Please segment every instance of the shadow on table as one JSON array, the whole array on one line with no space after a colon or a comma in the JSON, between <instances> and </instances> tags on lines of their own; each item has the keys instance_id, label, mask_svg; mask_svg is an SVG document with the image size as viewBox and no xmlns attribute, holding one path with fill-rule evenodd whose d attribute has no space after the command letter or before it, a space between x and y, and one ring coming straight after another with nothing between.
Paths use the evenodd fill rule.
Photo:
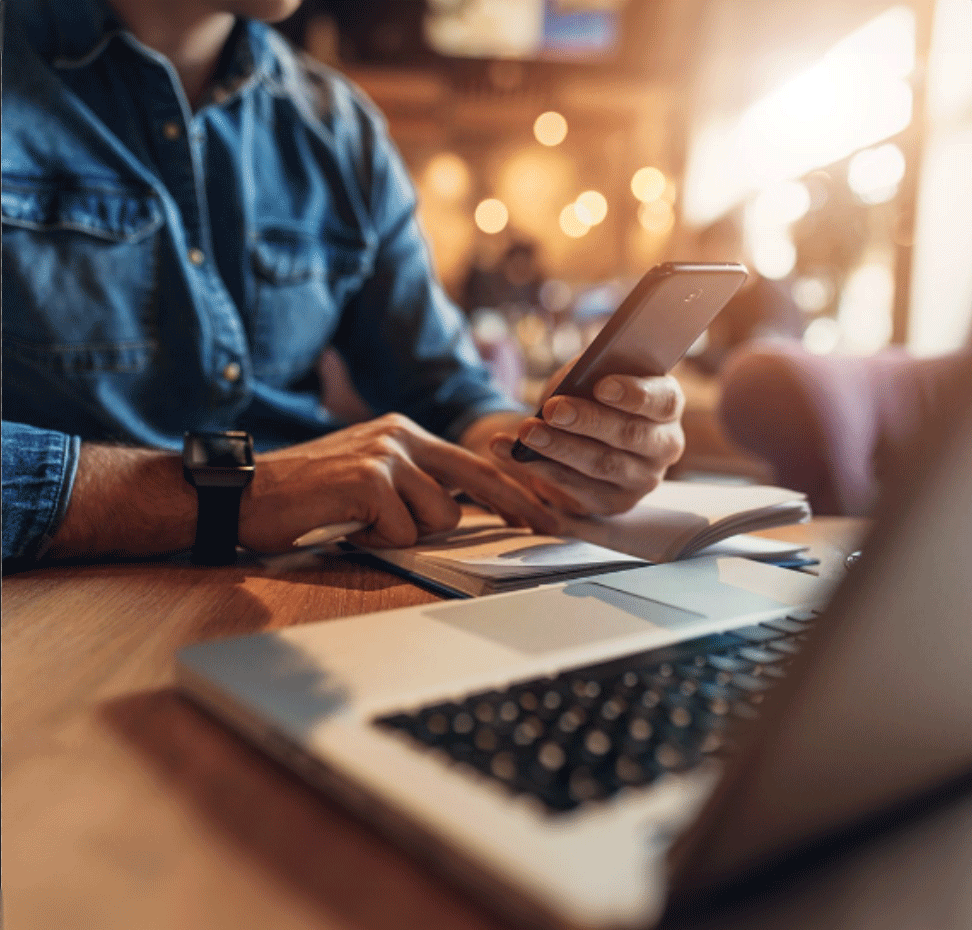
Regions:
<instances>
[{"instance_id":1,"label":"shadow on table","mask_svg":"<svg viewBox=\"0 0 972 930\"><path fill-rule=\"evenodd\" d=\"M99 577L125 579L150 568L159 575L184 582L217 580L228 583L242 582L248 577L269 577L304 584L331 585L338 579L342 588L360 591L383 590L401 585L401 573L390 570L389 565L365 553L341 550L336 547L329 551L304 550L274 555L265 555L241 551L237 563L227 566L199 566L191 564L188 551L162 556L96 558L78 558L49 563L20 563L13 565L10 571L4 566L4 576L14 578L36 578L55 571L60 578L71 577L84 578L96 573Z\"/></svg>"},{"instance_id":2,"label":"shadow on table","mask_svg":"<svg viewBox=\"0 0 972 930\"><path fill-rule=\"evenodd\" d=\"M99 714L108 727L139 753L172 790L181 796L202 820L264 869L274 882L282 882L308 901L330 925L336 923L363 930L402 930L446 926L459 930L509 927L484 912L397 849L377 833L227 729L171 688L128 695L102 704Z\"/></svg>"}]
</instances>

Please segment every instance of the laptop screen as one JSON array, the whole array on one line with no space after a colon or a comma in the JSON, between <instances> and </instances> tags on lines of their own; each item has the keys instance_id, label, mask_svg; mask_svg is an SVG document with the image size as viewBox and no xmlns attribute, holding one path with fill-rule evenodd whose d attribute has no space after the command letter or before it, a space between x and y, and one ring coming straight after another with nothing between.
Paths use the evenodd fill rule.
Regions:
<instances>
[{"instance_id":1,"label":"laptop screen","mask_svg":"<svg viewBox=\"0 0 972 930\"><path fill-rule=\"evenodd\" d=\"M888 487L863 555L840 586L797 666L770 706L749 750L739 753L695 827L675 844L672 855L676 892L716 884L972 771L972 616L968 575L972 545L972 370L965 369L945 394L941 417L915 443L912 467Z\"/></svg>"}]
</instances>

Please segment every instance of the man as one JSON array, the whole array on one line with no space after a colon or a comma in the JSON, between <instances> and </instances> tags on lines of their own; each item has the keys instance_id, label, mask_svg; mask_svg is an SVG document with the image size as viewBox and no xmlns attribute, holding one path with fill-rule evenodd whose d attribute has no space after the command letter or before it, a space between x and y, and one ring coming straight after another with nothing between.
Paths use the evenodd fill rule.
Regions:
<instances>
[{"instance_id":1,"label":"man","mask_svg":"<svg viewBox=\"0 0 972 930\"><path fill-rule=\"evenodd\" d=\"M682 451L681 392L673 379L606 378L598 387L598 403L554 398L544 407L545 423L528 416L490 383L458 315L437 284L414 215L413 190L379 116L338 74L302 63L265 24L294 12L300 0L100 0L19 0L7 9L3 104L4 558L147 554L186 548L204 526L178 454L184 431L247 430L258 449L254 477L238 501L239 543L260 551L281 551L314 526L357 519L369 527L354 539L370 546L411 544L420 534L452 528L459 515L450 491L461 488L514 523L554 532L557 510L599 514L625 510L652 488ZM313 374L316 360L329 344L346 358L355 385L378 416L347 427L320 406ZM522 466L508 452L517 436L547 459Z\"/></svg>"}]
</instances>

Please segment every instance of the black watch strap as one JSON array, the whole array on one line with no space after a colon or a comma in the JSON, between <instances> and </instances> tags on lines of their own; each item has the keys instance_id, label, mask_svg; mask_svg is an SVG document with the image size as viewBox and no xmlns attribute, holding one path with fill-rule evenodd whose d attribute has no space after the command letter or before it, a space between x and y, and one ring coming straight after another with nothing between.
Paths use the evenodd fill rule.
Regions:
<instances>
[{"instance_id":1,"label":"black watch strap","mask_svg":"<svg viewBox=\"0 0 972 930\"><path fill-rule=\"evenodd\" d=\"M243 488L206 486L197 488L198 510L196 534L191 556L192 563L202 565L227 565L235 562L238 533L239 514Z\"/></svg>"}]
</instances>

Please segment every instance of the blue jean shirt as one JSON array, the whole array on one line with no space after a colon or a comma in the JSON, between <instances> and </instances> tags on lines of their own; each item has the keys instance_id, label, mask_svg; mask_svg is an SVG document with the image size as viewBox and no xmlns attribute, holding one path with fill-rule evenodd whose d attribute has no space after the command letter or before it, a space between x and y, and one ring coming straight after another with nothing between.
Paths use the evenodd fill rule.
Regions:
<instances>
[{"instance_id":1,"label":"blue jean shirt","mask_svg":"<svg viewBox=\"0 0 972 930\"><path fill-rule=\"evenodd\" d=\"M329 344L345 358L358 391L376 413L398 410L433 432L453 440L478 416L516 406L491 383L460 316L438 283L416 220L414 190L378 112L338 73L299 59L278 34L263 24L239 19L225 49L210 96L194 114L171 63L129 34L101 0L20 0L9 6L4 39L2 163L3 277L3 557L41 553L67 508L81 440L119 442L177 450L184 430L241 428L252 432L258 450L303 441L343 425L320 404L315 362Z\"/></svg>"}]
</instances>

